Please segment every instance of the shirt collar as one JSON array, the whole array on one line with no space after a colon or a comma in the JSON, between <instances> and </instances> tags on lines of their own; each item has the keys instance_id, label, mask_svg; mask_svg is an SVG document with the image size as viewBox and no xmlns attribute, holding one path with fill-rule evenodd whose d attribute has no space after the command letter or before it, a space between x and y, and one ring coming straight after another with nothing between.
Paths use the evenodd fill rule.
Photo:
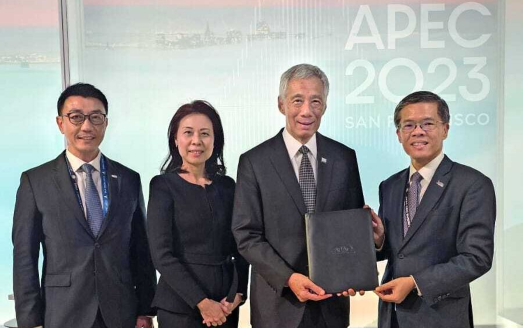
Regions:
<instances>
[{"instance_id":1,"label":"shirt collar","mask_svg":"<svg viewBox=\"0 0 523 328\"><path fill-rule=\"evenodd\" d=\"M302 143L297 140L288 132L285 127L282 134L289 156L291 159L295 157L298 152L298 150L302 147ZM314 159L318 158L317 157L317 151L316 132L313 135L305 145L309 150Z\"/></svg>"},{"instance_id":2,"label":"shirt collar","mask_svg":"<svg viewBox=\"0 0 523 328\"><path fill-rule=\"evenodd\" d=\"M66 156L70 163L71 167L74 172L77 172L85 162L74 155L68 150L66 150ZM101 151L99 151L97 156L90 162L88 163L90 164L98 171L100 171L100 165Z\"/></svg>"},{"instance_id":3,"label":"shirt collar","mask_svg":"<svg viewBox=\"0 0 523 328\"><path fill-rule=\"evenodd\" d=\"M443 150L439 155L434 158L434 159L424 166L418 171L423 178L423 180L429 183L433 177L437 169L444 158L444 155ZM409 180L409 182L412 176L416 171L412 164L410 165Z\"/></svg>"}]
</instances>

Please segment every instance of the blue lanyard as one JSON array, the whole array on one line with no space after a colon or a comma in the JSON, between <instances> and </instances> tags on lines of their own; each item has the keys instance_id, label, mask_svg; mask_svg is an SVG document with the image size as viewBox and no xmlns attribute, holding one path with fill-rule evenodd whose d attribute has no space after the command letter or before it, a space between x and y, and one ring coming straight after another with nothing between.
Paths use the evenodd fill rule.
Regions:
<instances>
[{"instance_id":1,"label":"blue lanyard","mask_svg":"<svg viewBox=\"0 0 523 328\"><path fill-rule=\"evenodd\" d=\"M100 170L102 186L102 197L103 201L102 205L104 218L106 216L109 206L109 192L108 188L107 177L106 160L104 155L102 153L100 160ZM69 174L74 186L78 202L83 211L84 208L79 189L76 175L72 168L70 163L65 154L66 163L67 163Z\"/></svg>"},{"instance_id":2,"label":"blue lanyard","mask_svg":"<svg viewBox=\"0 0 523 328\"><path fill-rule=\"evenodd\" d=\"M106 160L102 153L102 155L100 160L101 172L102 191L103 207L103 211L104 219L106 216L108 211L109 205L109 194L107 178Z\"/></svg>"}]
</instances>

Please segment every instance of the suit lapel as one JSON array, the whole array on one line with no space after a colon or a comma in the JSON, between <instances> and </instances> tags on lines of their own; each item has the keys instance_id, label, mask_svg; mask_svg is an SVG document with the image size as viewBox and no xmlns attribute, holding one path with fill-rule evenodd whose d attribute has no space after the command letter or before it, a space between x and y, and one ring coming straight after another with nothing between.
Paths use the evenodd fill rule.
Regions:
<instances>
[{"instance_id":1,"label":"suit lapel","mask_svg":"<svg viewBox=\"0 0 523 328\"><path fill-rule=\"evenodd\" d=\"M89 226L85 217L84 212L79 203L78 200L74 185L71 179L65 157L65 152L61 152L63 153L57 157L55 161L55 166L53 174L54 179L58 189L60 197L63 197L63 202L70 210L73 215L78 221L81 226L92 236L93 236L92 232Z\"/></svg>"},{"instance_id":2,"label":"suit lapel","mask_svg":"<svg viewBox=\"0 0 523 328\"><path fill-rule=\"evenodd\" d=\"M100 230L98 235L98 239L102 235L108 225L114 216L114 213L117 213L117 209L119 202L120 204L119 197L120 199L121 182L122 178L119 171L111 160L104 156L106 160L107 166L107 182L109 185L109 207L107 211L107 214L104 219Z\"/></svg>"},{"instance_id":3,"label":"suit lapel","mask_svg":"<svg viewBox=\"0 0 523 328\"><path fill-rule=\"evenodd\" d=\"M270 158L273 165L280 178L291 196L301 215L304 216L306 212L306 208L299 184L287 151L282 135L281 130L280 133L273 138L273 152L271 152Z\"/></svg>"},{"instance_id":4,"label":"suit lapel","mask_svg":"<svg viewBox=\"0 0 523 328\"><path fill-rule=\"evenodd\" d=\"M446 189L451 176L449 173L452 167L452 161L445 156L443 160L437 169L416 211L415 217L413 218L411 227L409 229L403 241L402 247L404 247L421 226L427 218L429 213L432 211Z\"/></svg>"},{"instance_id":5,"label":"suit lapel","mask_svg":"<svg viewBox=\"0 0 523 328\"><path fill-rule=\"evenodd\" d=\"M321 134L317 132L316 136L317 144L317 179L316 183L317 187L316 208L316 212L322 212L327 198L330 184L332 176L333 164L335 159L329 156L335 153L328 149L329 145Z\"/></svg>"}]
</instances>

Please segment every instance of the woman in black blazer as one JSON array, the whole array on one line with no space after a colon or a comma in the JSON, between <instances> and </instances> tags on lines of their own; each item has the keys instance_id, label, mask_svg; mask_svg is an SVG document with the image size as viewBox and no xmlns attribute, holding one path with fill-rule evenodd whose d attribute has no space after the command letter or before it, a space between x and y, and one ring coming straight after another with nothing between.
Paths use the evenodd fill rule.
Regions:
<instances>
[{"instance_id":1,"label":"woman in black blazer","mask_svg":"<svg viewBox=\"0 0 523 328\"><path fill-rule=\"evenodd\" d=\"M161 274L153 305L158 308L158 321L160 328L198 327L207 326L238 327L239 305L244 302L247 290L248 263L238 254L231 227L235 182L226 175L223 157L224 137L220 116L208 102L196 101L180 107L171 120L168 132L170 153L162 167L162 173L151 180L148 210L148 233L153 260L156 268Z\"/></svg>"}]
</instances>

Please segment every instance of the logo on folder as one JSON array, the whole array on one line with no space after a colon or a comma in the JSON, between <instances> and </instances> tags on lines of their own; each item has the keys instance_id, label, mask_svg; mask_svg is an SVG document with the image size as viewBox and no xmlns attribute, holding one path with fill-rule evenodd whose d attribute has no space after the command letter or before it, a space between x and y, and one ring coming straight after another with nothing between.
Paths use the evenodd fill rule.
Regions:
<instances>
[{"instance_id":1,"label":"logo on folder","mask_svg":"<svg viewBox=\"0 0 523 328\"><path fill-rule=\"evenodd\" d=\"M340 246L337 246L332 249L330 253L336 255L351 254L355 254L356 252L354 249L351 245L344 245Z\"/></svg>"}]
</instances>

